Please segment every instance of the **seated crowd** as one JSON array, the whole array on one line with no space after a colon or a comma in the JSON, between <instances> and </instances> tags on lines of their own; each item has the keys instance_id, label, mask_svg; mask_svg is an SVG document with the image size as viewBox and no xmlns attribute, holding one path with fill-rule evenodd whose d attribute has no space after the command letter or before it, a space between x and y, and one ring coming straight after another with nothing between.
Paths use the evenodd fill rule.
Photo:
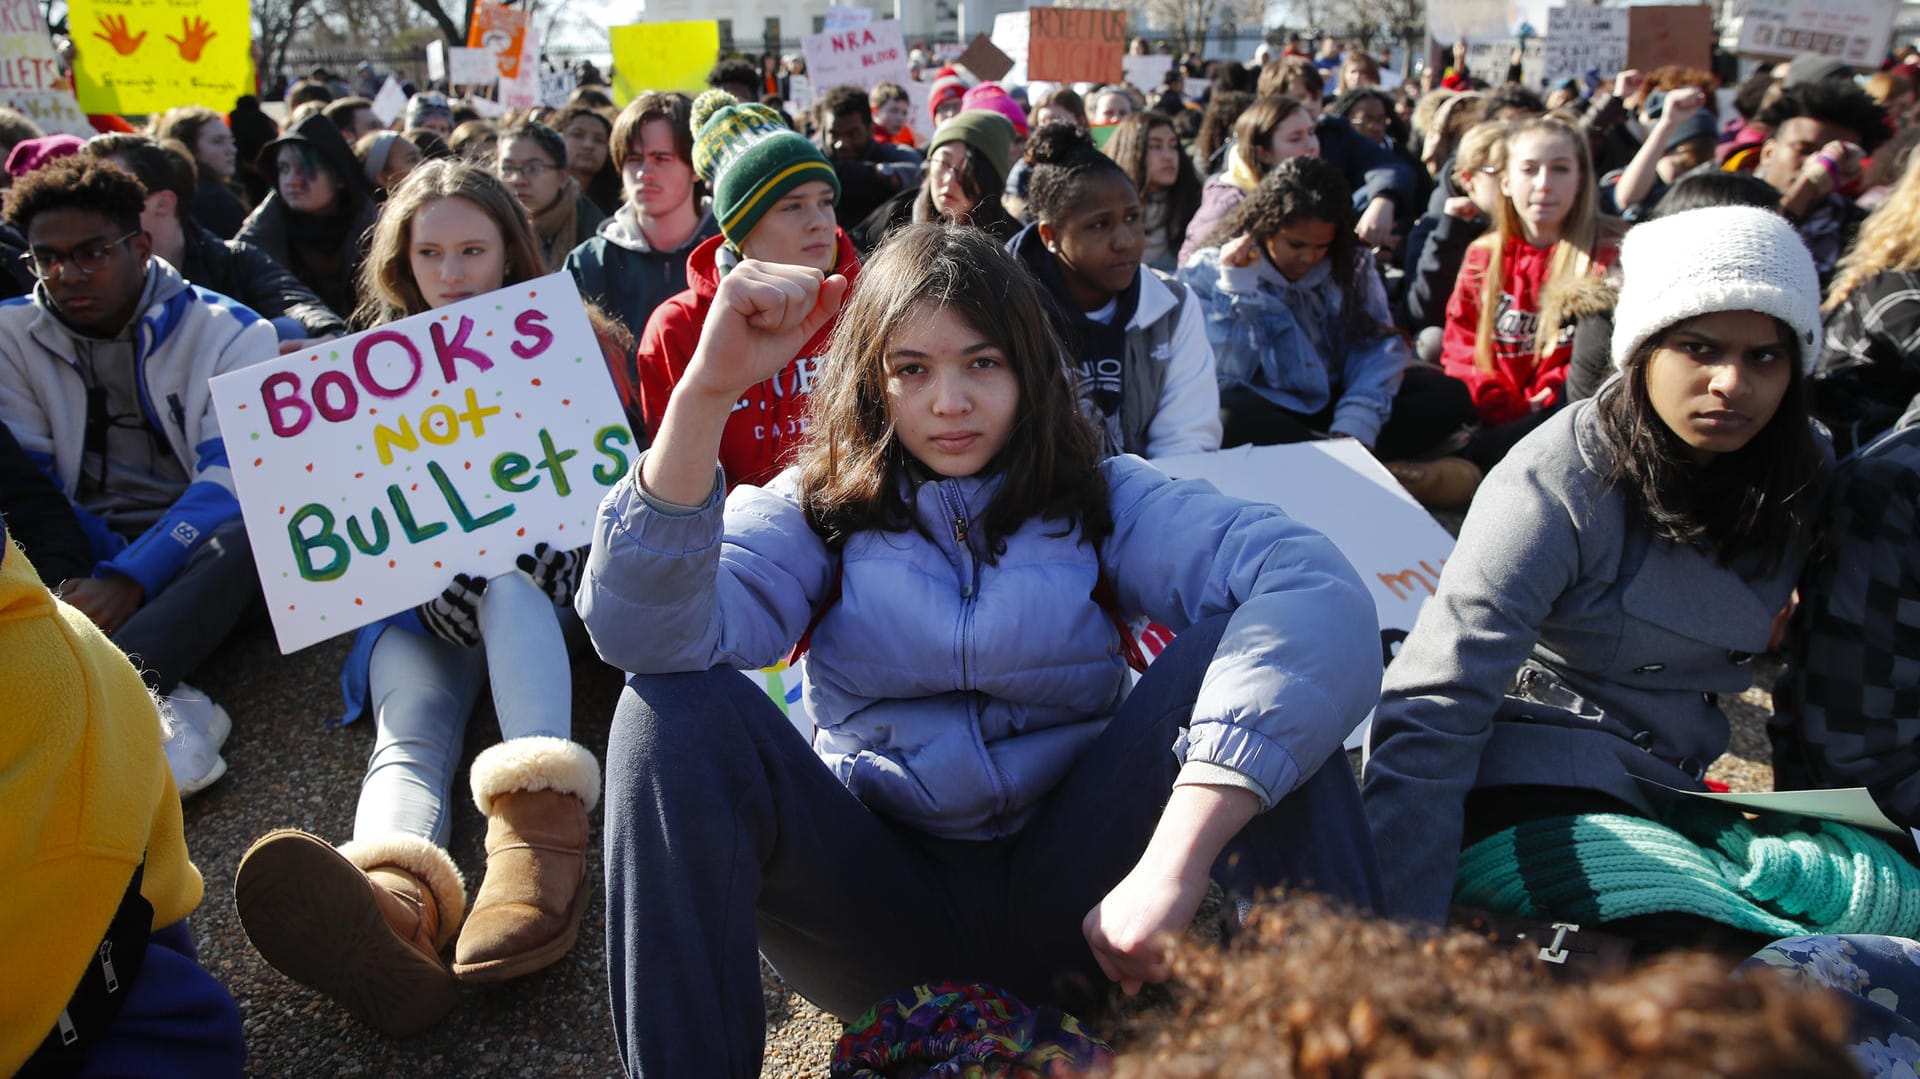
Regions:
<instances>
[{"instance_id":1,"label":"seated crowd","mask_svg":"<svg viewBox=\"0 0 1920 1079\"><path fill-rule=\"evenodd\" d=\"M928 62L924 111L902 85L820 87L810 108L787 108L800 63L722 60L699 97L647 89L620 106L589 71L568 105L491 119L429 87L394 122L324 75L288 88L284 126L246 97L225 115L196 102L85 141L0 115L6 160L0 334L0 671L25 703L0 755L9 823L0 856L25 910L5 931L0 1067L29 1074L239 1074L247 1050L233 997L198 960L188 918L202 897L178 801L222 780L234 715L188 681L263 606L209 380L221 374L563 270L574 279L640 454L576 548L531 545L508 574L452 577L436 599L353 631L340 674L345 716L375 729L349 836L274 829L241 857L233 894L243 932L265 962L387 1036L426 1031L458 1005L458 985L516 980L568 954L603 877L614 1043L631 1075L759 1074L765 1021L760 962L847 1026L835 1074L882 1074L934 1024L971 1031L922 1064L984 1052L1032 1074L1232 1074L1266 1061L1291 1074L1911 1074L1920 1046L1920 876L1908 837L1701 801L1731 734L1722 706L1777 660L1771 733L1779 788L1863 788L1898 827L1920 827L1920 127L1912 49L1869 78L1815 56L1757 70L1720 115L1713 73L1675 66L1535 89L1454 67L1416 86L1358 48L1293 42L1259 64L1175 62L1157 87L1002 85ZM1459 532L1444 574L1384 672L1373 598L1340 549L1280 509L1166 475L1155 458L1349 438ZM625 683L606 745L575 734L573 671L594 656ZM1633 965L1572 988L1546 979L1571 927ZM745 672L802 657L811 743ZM486 819L484 868L450 854L458 779ZM1172 980L1172 1010L1113 1020L1113 995ZM467 724L486 698L501 736L460 774ZM1230 950L1176 949L1203 909L1219 909ZM1172 639L1148 665L1136 635L1149 621ZM1341 743L1371 717L1357 774Z\"/></svg>"}]
</instances>

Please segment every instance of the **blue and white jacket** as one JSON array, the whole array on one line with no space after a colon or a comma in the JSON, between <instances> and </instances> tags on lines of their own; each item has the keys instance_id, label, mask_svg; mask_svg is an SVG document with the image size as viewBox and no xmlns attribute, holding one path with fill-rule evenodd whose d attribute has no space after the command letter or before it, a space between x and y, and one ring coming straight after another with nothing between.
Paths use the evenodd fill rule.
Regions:
<instances>
[{"instance_id":1,"label":"blue and white jacket","mask_svg":"<svg viewBox=\"0 0 1920 1079\"><path fill-rule=\"evenodd\" d=\"M1345 298L1331 274L1331 260L1324 259L1298 281L1289 280L1263 256L1246 268L1222 264L1218 246L1198 250L1177 275L1203 304L1221 390L1243 385L1284 410L1310 416L1332 405L1331 432L1351 436L1371 448L1390 413L1411 355L1403 339L1393 332L1385 292L1368 251L1356 250L1354 274L1357 295L1368 320L1382 329L1366 340L1342 341Z\"/></svg>"},{"instance_id":2,"label":"blue and white jacket","mask_svg":"<svg viewBox=\"0 0 1920 1079\"><path fill-rule=\"evenodd\" d=\"M152 302L140 315L133 345L144 418L151 429L164 435L176 459L190 467L190 484L161 518L130 544L95 515L78 511L100 561L94 575L116 574L133 578L150 598L170 582L205 536L240 512L209 386L213 377L278 355L274 327L230 298L189 285L170 264L154 256L148 273L155 276ZM80 479L86 427L87 387L78 367L75 333L50 310L44 289L37 285L33 294L0 303L0 417L32 459L72 498Z\"/></svg>"},{"instance_id":3,"label":"blue and white jacket","mask_svg":"<svg viewBox=\"0 0 1920 1079\"><path fill-rule=\"evenodd\" d=\"M1180 781L1241 785L1272 806L1314 773L1374 703L1380 679L1376 614L1367 589L1331 542L1271 506L1230 499L1202 481L1174 481L1135 456L1104 461L1116 531L1096 549L1051 521L1036 518L1010 537L995 563L981 560L979 521L1000 485L995 475L923 481L913 490L916 530L858 532L836 554L806 522L793 469L763 489L744 485L688 514L643 496L632 473L613 488L601 506L577 606L603 659L627 671L655 673L767 667L786 655L840 579L840 598L823 611L811 637L806 694L818 754L853 793L877 811L937 836L974 840L1012 834L1101 731L1128 691L1129 675L1112 619L1090 595L1104 574L1122 613L1145 615L1176 630L1224 612L1232 617L1204 679L1186 735L1173 749L1185 761Z\"/></svg>"}]
</instances>

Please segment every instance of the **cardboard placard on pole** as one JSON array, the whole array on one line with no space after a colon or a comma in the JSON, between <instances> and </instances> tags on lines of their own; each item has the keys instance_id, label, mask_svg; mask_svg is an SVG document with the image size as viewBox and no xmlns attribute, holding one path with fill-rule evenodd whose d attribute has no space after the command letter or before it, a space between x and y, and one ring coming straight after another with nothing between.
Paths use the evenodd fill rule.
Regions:
<instances>
[{"instance_id":1,"label":"cardboard placard on pole","mask_svg":"<svg viewBox=\"0 0 1920 1079\"><path fill-rule=\"evenodd\" d=\"M1029 81L1118 83L1124 78L1123 56L1126 48L1127 14L1124 10L1036 7L1028 9L1027 74Z\"/></svg>"},{"instance_id":2,"label":"cardboard placard on pole","mask_svg":"<svg viewBox=\"0 0 1920 1079\"><path fill-rule=\"evenodd\" d=\"M389 75L370 105L383 126L389 126L404 113L408 98L395 76Z\"/></svg>"},{"instance_id":3,"label":"cardboard placard on pole","mask_svg":"<svg viewBox=\"0 0 1920 1079\"><path fill-rule=\"evenodd\" d=\"M1614 75L1627 67L1630 9L1580 7L1553 7L1548 14L1548 27L1545 45L1545 78L1550 85L1569 78L1582 78L1591 70L1604 78Z\"/></svg>"},{"instance_id":4,"label":"cardboard placard on pole","mask_svg":"<svg viewBox=\"0 0 1920 1079\"><path fill-rule=\"evenodd\" d=\"M604 492L629 470L637 450L572 276L562 271L222 375L211 384L256 565L282 652L290 652L437 597L456 573L490 576L514 571L516 558L541 542L572 550L590 539L592 518Z\"/></svg>"},{"instance_id":5,"label":"cardboard placard on pole","mask_svg":"<svg viewBox=\"0 0 1920 1079\"><path fill-rule=\"evenodd\" d=\"M493 85L499 79L498 66L495 57L484 49L454 46L446 49L448 80L451 86L477 87Z\"/></svg>"},{"instance_id":6,"label":"cardboard placard on pole","mask_svg":"<svg viewBox=\"0 0 1920 1079\"><path fill-rule=\"evenodd\" d=\"M80 110L91 113L116 114L157 113L171 107L212 103L226 108L239 96L254 93L249 4L245 0L71 0L67 11L71 35L79 44L73 72Z\"/></svg>"},{"instance_id":7,"label":"cardboard placard on pole","mask_svg":"<svg viewBox=\"0 0 1920 1079\"><path fill-rule=\"evenodd\" d=\"M483 50L495 57L499 76L504 82L518 77L528 34L529 14L526 9L514 8L487 0L476 0L466 46ZM534 57L537 61L537 48Z\"/></svg>"},{"instance_id":8,"label":"cardboard placard on pole","mask_svg":"<svg viewBox=\"0 0 1920 1079\"><path fill-rule=\"evenodd\" d=\"M435 40L428 43L426 47L426 55L429 80L437 82L445 79L448 75L444 41Z\"/></svg>"},{"instance_id":9,"label":"cardboard placard on pole","mask_svg":"<svg viewBox=\"0 0 1920 1079\"><path fill-rule=\"evenodd\" d=\"M1628 44L1626 66L1645 71L1669 64L1710 70L1714 36L1712 21L1713 9L1703 5L1680 5L1676 6L1641 6L1628 9Z\"/></svg>"},{"instance_id":10,"label":"cardboard placard on pole","mask_svg":"<svg viewBox=\"0 0 1920 1079\"><path fill-rule=\"evenodd\" d=\"M1785 58L1805 52L1833 56L1859 68L1874 68L1888 48L1898 7L1890 0L1748 0L1736 48L1743 55Z\"/></svg>"},{"instance_id":11,"label":"cardboard placard on pole","mask_svg":"<svg viewBox=\"0 0 1920 1079\"><path fill-rule=\"evenodd\" d=\"M808 74L821 93L843 84L868 89L882 80L903 84L912 80L902 31L898 20L887 19L860 28L810 35L802 39Z\"/></svg>"},{"instance_id":12,"label":"cardboard placard on pole","mask_svg":"<svg viewBox=\"0 0 1920 1079\"><path fill-rule=\"evenodd\" d=\"M1144 93L1151 93L1159 88L1173 65L1175 57L1164 54L1154 54L1145 56L1123 55L1122 62L1125 82Z\"/></svg>"},{"instance_id":13,"label":"cardboard placard on pole","mask_svg":"<svg viewBox=\"0 0 1920 1079\"><path fill-rule=\"evenodd\" d=\"M986 34L977 34L969 45L955 60L983 81L1000 81L1015 65L1014 59L998 48Z\"/></svg>"},{"instance_id":14,"label":"cardboard placard on pole","mask_svg":"<svg viewBox=\"0 0 1920 1079\"><path fill-rule=\"evenodd\" d=\"M636 24L611 27L609 33L614 69L613 85L617 101L623 104L646 90L676 91L697 95L707 89L705 76L719 57L719 23L708 20Z\"/></svg>"}]
</instances>

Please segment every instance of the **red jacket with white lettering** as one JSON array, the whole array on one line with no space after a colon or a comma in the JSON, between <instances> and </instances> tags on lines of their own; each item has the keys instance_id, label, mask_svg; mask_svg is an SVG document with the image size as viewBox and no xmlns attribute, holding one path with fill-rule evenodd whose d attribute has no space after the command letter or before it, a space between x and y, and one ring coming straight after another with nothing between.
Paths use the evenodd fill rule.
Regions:
<instances>
[{"instance_id":1,"label":"red jacket with white lettering","mask_svg":"<svg viewBox=\"0 0 1920 1079\"><path fill-rule=\"evenodd\" d=\"M791 463L808 419L807 398L837 318L815 334L796 358L773 377L749 389L738 401L723 430L719 457L729 488L741 484L763 485ZM689 288L661 303L651 314L637 348L638 394L641 413L649 438L657 434L670 395L690 364L721 277L716 257L726 238L717 235L701 243L689 256L686 269ZM836 269L853 285L860 271L857 253L844 231L836 229Z\"/></svg>"},{"instance_id":2,"label":"red jacket with white lettering","mask_svg":"<svg viewBox=\"0 0 1920 1079\"><path fill-rule=\"evenodd\" d=\"M1573 323L1563 325L1553 348L1543 357L1535 356L1535 331L1542 312L1542 296L1551 275L1553 248L1537 248L1518 236L1510 238L1504 251L1497 312L1492 339L1492 370L1481 370L1475 362L1483 284L1490 259L1490 240L1471 245L1446 308L1441 361L1446 373L1466 383L1484 424L1494 427L1521 419L1533 412L1529 399L1545 388L1553 391L1547 405L1561 403L1572 349ZM1612 246L1601 246L1596 253L1592 271L1599 276L1612 263L1617 253Z\"/></svg>"}]
</instances>

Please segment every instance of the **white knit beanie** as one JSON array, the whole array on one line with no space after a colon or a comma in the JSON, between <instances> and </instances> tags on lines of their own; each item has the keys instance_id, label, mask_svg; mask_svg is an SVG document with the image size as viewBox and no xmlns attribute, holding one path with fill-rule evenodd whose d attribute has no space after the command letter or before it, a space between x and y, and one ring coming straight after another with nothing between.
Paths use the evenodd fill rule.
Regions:
<instances>
[{"instance_id":1,"label":"white knit beanie","mask_svg":"<svg viewBox=\"0 0 1920 1079\"><path fill-rule=\"evenodd\" d=\"M1638 224L1627 233L1621 249L1622 284L1615 312L1611 350L1614 367L1623 371L1629 357L1648 339L1684 320L1714 312L1749 310L1773 316L1787 324L1797 337L1803 372L1811 372L1822 345L1821 288L1810 252L1789 223L1778 213L1749 206L1705 207Z\"/></svg>"}]
</instances>

